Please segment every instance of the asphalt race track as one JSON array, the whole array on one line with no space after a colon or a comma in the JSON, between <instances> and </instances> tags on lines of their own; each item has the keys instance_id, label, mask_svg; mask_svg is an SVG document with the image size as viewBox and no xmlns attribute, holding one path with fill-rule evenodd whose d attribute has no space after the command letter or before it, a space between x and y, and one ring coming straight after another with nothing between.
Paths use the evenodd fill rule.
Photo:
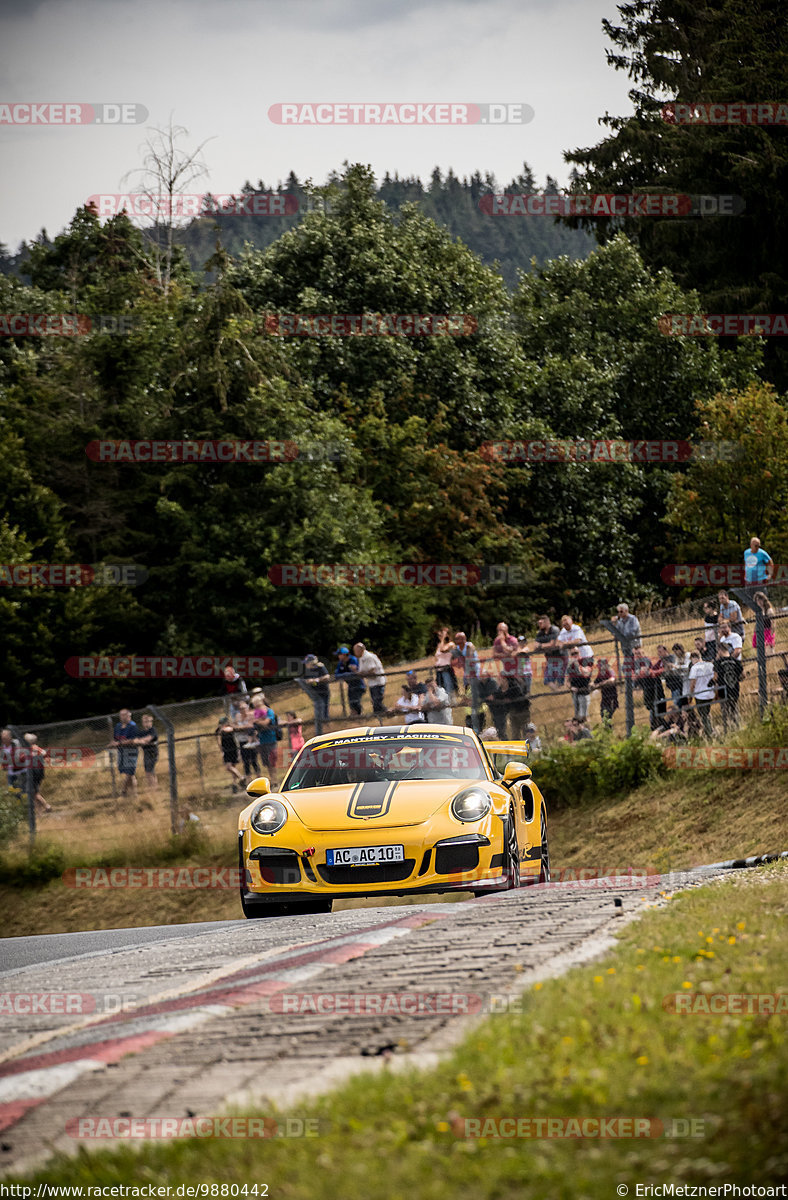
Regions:
<instances>
[{"instance_id":1,"label":"asphalt race track","mask_svg":"<svg viewBox=\"0 0 788 1200\"><path fill-rule=\"evenodd\" d=\"M621 924L677 887L705 882L711 873L681 873L644 885L631 881L550 884L463 903L345 910L331 914L3 939L0 1038L0 1172L24 1173L56 1149L71 1153L112 1143L81 1138L80 1119L175 1118L217 1115L229 1104L249 1104L264 1116L267 1106L295 1104L358 1070L397 1066L398 1061L428 1066L486 1011L500 1010L530 984L604 952Z\"/></svg>"}]
</instances>

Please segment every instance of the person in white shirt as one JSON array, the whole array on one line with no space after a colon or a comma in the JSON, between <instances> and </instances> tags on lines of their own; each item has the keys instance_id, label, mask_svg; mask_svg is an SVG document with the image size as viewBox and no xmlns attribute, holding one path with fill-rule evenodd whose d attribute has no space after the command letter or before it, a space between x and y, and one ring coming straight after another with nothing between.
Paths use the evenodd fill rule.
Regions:
<instances>
[{"instance_id":1,"label":"person in white shirt","mask_svg":"<svg viewBox=\"0 0 788 1200\"><path fill-rule=\"evenodd\" d=\"M564 647L567 653L572 646L577 646L581 660L593 659L593 648L587 644L586 637L581 627L574 623L572 617L568 614L561 617L561 627L556 641Z\"/></svg>"},{"instance_id":2,"label":"person in white shirt","mask_svg":"<svg viewBox=\"0 0 788 1200\"><path fill-rule=\"evenodd\" d=\"M386 711L383 699L387 679L380 658L375 654L367 649L363 643L359 642L353 645L353 652L358 660L358 666L357 673L363 677L368 687L374 715L379 716L384 715Z\"/></svg>"},{"instance_id":3,"label":"person in white shirt","mask_svg":"<svg viewBox=\"0 0 788 1200\"><path fill-rule=\"evenodd\" d=\"M417 694L413 692L408 684L404 684L402 690L403 694L397 701L395 705L395 712L403 714L405 725L424 721L424 715L421 710L421 697Z\"/></svg>"},{"instance_id":4,"label":"person in white shirt","mask_svg":"<svg viewBox=\"0 0 788 1200\"><path fill-rule=\"evenodd\" d=\"M736 659L741 659L741 655L743 642L742 638L739 634L732 632L731 626L729 622L722 622L720 625L720 630L719 645L726 645L730 648L732 657Z\"/></svg>"},{"instance_id":5,"label":"person in white shirt","mask_svg":"<svg viewBox=\"0 0 788 1200\"><path fill-rule=\"evenodd\" d=\"M712 737L712 728L709 712L711 704L715 697L715 689L713 681L714 667L713 663L702 659L699 653L696 649L691 655L691 665L688 679L689 685L689 695L695 699L696 707L706 736Z\"/></svg>"},{"instance_id":6,"label":"person in white shirt","mask_svg":"<svg viewBox=\"0 0 788 1200\"><path fill-rule=\"evenodd\" d=\"M428 723L435 723L451 725L453 723L452 710L446 690L433 680L427 682L427 692L421 699L421 709Z\"/></svg>"}]
</instances>

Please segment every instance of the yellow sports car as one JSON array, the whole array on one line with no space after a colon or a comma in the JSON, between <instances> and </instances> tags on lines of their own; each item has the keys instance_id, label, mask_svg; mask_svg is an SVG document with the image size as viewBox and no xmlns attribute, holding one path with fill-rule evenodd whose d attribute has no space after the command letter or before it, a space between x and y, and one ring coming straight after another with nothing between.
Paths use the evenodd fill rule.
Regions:
<instances>
[{"instance_id":1,"label":"yellow sports car","mask_svg":"<svg viewBox=\"0 0 788 1200\"><path fill-rule=\"evenodd\" d=\"M481 895L550 879L545 802L525 762L509 761L502 772L493 764L482 741L467 727L421 724L356 728L320 735L307 742L292 763L278 792L271 792L268 778L255 779L246 791L252 801L239 816L239 856L242 908L247 917L330 911L333 899L361 896L406 895L462 890Z\"/></svg>"}]
</instances>

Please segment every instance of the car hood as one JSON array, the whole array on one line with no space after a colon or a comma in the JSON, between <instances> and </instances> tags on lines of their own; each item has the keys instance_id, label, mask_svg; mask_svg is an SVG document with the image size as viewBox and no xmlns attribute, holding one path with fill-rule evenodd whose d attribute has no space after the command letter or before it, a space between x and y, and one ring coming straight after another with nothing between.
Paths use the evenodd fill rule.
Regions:
<instances>
[{"instance_id":1,"label":"car hood","mask_svg":"<svg viewBox=\"0 0 788 1200\"><path fill-rule=\"evenodd\" d=\"M366 827L370 830L421 824L448 803L454 795L476 783L493 794L500 790L489 781L451 780L432 781L407 780L399 782L380 782L288 791L281 794L307 829L318 831L356 830Z\"/></svg>"}]
</instances>

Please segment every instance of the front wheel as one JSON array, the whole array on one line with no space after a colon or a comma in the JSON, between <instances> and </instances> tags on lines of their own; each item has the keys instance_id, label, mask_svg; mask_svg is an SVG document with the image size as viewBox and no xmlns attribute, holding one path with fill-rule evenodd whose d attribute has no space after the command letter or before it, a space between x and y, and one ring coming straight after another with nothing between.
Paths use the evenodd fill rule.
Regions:
<instances>
[{"instance_id":1,"label":"front wheel","mask_svg":"<svg viewBox=\"0 0 788 1200\"><path fill-rule=\"evenodd\" d=\"M505 869L509 880L508 890L521 887L519 848L514 807L510 806L506 836L505 859Z\"/></svg>"},{"instance_id":2,"label":"front wheel","mask_svg":"<svg viewBox=\"0 0 788 1200\"><path fill-rule=\"evenodd\" d=\"M550 862L547 832L547 826L544 808L542 808L540 824L541 836L540 870L539 879L540 884L550 882Z\"/></svg>"}]
</instances>

